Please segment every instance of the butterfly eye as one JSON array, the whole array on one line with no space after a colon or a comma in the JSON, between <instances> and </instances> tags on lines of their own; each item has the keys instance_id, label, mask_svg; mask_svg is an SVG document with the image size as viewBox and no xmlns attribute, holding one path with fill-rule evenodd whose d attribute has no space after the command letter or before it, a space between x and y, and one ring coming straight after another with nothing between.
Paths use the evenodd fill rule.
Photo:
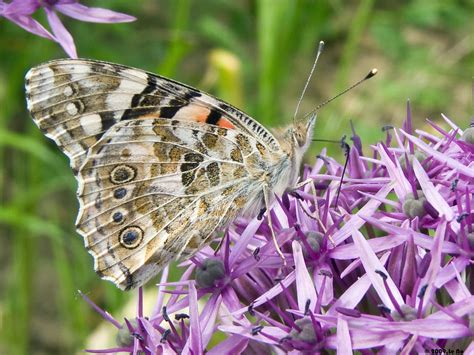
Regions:
<instances>
[{"instance_id":1,"label":"butterfly eye","mask_svg":"<svg viewBox=\"0 0 474 355\"><path fill-rule=\"evenodd\" d=\"M306 143L306 137L304 137L301 135L299 135L297 139L298 139L298 143L300 147L304 146Z\"/></svg>"},{"instance_id":2,"label":"butterfly eye","mask_svg":"<svg viewBox=\"0 0 474 355\"><path fill-rule=\"evenodd\" d=\"M293 133L293 136L298 146L299 147L303 147L306 143L306 135L302 134L304 133L300 131L302 130L298 130Z\"/></svg>"}]
</instances>

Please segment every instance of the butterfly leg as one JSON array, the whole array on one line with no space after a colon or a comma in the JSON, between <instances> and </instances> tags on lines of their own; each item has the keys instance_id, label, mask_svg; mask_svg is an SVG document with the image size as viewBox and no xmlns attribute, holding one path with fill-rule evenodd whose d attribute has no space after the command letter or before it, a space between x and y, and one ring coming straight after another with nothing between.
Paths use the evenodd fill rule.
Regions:
<instances>
[{"instance_id":1,"label":"butterfly leg","mask_svg":"<svg viewBox=\"0 0 474 355\"><path fill-rule=\"evenodd\" d=\"M229 238L228 234L227 236L228 231L224 232L226 233L219 232L219 242L215 250L214 251L214 255L216 256L223 245L226 238Z\"/></svg>"},{"instance_id":2,"label":"butterfly leg","mask_svg":"<svg viewBox=\"0 0 474 355\"><path fill-rule=\"evenodd\" d=\"M319 217L317 198L316 190L315 188L313 179L309 178L299 183L293 188L290 190L296 192L296 190L304 186L309 184L311 192L313 198L313 202L315 207L315 212L316 216L309 215L309 217L317 220L320 221L320 215Z\"/></svg>"},{"instance_id":3,"label":"butterfly leg","mask_svg":"<svg viewBox=\"0 0 474 355\"><path fill-rule=\"evenodd\" d=\"M315 207L315 213L308 212L304 206L305 205L300 205L303 211L308 217L317 221L321 229L325 232L327 230L321 220L319 212L316 190L314 185L314 181L310 178L306 179L306 180L299 183L294 187L289 190L288 193L296 197L302 199L298 195L297 190L306 185L310 185L311 194L313 198L313 203Z\"/></svg>"},{"instance_id":4,"label":"butterfly leg","mask_svg":"<svg viewBox=\"0 0 474 355\"><path fill-rule=\"evenodd\" d=\"M267 185L263 185L263 192L264 198L265 208L267 212L267 217L268 225L271 231L273 241L277 252L280 257L283 261L284 266L286 266L286 260L279 246L273 226L271 216L270 209L269 196L270 190L269 190Z\"/></svg>"}]
</instances>

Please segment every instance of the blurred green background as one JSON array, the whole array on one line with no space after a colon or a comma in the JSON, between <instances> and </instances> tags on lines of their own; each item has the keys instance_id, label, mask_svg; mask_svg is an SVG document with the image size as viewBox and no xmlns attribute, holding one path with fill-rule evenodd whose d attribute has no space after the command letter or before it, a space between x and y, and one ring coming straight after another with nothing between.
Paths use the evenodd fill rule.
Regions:
<instances>
[{"instance_id":1,"label":"blurred green background","mask_svg":"<svg viewBox=\"0 0 474 355\"><path fill-rule=\"evenodd\" d=\"M416 127L425 127L425 117L439 122L441 111L464 129L473 115L472 78L474 72L473 1L310 1L257 0L235 1L213 0L149 0L143 1L104 0L82 2L87 5L103 7L137 16L136 23L107 25L85 23L62 17L73 36L80 56L116 62L153 71L212 93L236 105L270 127L289 123L311 66L318 41L325 40L326 48L299 112L304 113L366 74L374 66L380 73L372 80L326 107L319 113L315 137L337 139L349 130L349 119L353 121L366 146L384 138L380 128L387 124L400 125L405 117L407 98L411 100ZM76 293L79 288L113 315L131 296L95 275L92 262L73 226L78 207L75 197L76 185L66 159L51 141L43 137L26 112L23 83L25 73L31 67L48 60L66 56L59 45L26 32L0 17L0 242L0 354L64 354L78 351L101 319ZM315 143L306 160L311 163L323 144ZM333 154L341 156L338 146L330 147Z\"/></svg>"}]
</instances>

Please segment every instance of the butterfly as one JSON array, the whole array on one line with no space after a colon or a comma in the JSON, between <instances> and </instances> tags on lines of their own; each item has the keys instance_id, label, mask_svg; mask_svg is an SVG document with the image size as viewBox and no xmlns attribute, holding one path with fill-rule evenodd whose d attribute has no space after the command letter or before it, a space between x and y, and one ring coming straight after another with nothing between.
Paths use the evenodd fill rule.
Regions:
<instances>
[{"instance_id":1,"label":"butterfly","mask_svg":"<svg viewBox=\"0 0 474 355\"><path fill-rule=\"evenodd\" d=\"M84 238L85 247L94 258L94 268L101 278L114 282L120 289L129 290L144 284L172 260L189 258L210 241L215 232L227 226L239 215L253 216L273 202L275 194L280 196L287 188L295 185L303 156L313 135L316 113L296 120L289 127L271 131L238 109L223 101L184 84L147 72L118 64L84 59L64 59L49 62L31 69L26 76L27 107L37 125L46 136L52 139L69 158L72 170L78 182L77 194L80 206L76 223L77 232Z\"/></svg>"}]
</instances>

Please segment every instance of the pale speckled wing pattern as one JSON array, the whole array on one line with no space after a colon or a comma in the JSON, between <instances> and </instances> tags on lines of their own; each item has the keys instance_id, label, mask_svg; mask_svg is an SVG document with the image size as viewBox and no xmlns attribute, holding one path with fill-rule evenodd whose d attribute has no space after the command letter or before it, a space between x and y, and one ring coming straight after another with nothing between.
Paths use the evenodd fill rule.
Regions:
<instances>
[{"instance_id":1,"label":"pale speckled wing pattern","mask_svg":"<svg viewBox=\"0 0 474 355\"><path fill-rule=\"evenodd\" d=\"M46 135L54 140L69 157L79 183L78 195L81 206L77 222L78 231L84 238L86 247L93 256L96 270L103 278L113 281L120 288L129 289L142 285L171 259L191 256L207 241L216 229L224 226L240 212L261 202L263 176L281 156L280 144L264 127L240 111L227 104L188 86L136 69L109 63L86 60L59 60L31 69L26 78L27 104L35 122Z\"/></svg>"},{"instance_id":2,"label":"pale speckled wing pattern","mask_svg":"<svg viewBox=\"0 0 474 355\"><path fill-rule=\"evenodd\" d=\"M251 138L235 130L196 123L159 119L138 119L117 124L104 134L101 143L92 148L85 163L79 173L79 198L82 204L77 223L78 231L84 236L86 247L95 258L95 269L103 277L126 289L142 284L172 259L190 256L206 243L216 228L226 225L248 202L248 192L262 190L261 183L254 178L261 158L254 149L256 142ZM247 165L254 165L253 175L249 171ZM246 140L247 145L237 144L238 140Z\"/></svg>"},{"instance_id":3,"label":"pale speckled wing pattern","mask_svg":"<svg viewBox=\"0 0 474 355\"><path fill-rule=\"evenodd\" d=\"M118 122L148 115L158 115L163 118L171 118L189 120L199 119L210 124L220 124L241 130L249 135L257 137L261 143L273 150L279 150L278 141L260 124L236 108L196 89L142 70L105 62L82 59L64 59L49 62L30 70L26 77L26 86L27 104L36 124L48 137L52 138L71 160L71 166L76 174L86 158L88 149L100 139L104 132Z\"/></svg>"}]
</instances>

